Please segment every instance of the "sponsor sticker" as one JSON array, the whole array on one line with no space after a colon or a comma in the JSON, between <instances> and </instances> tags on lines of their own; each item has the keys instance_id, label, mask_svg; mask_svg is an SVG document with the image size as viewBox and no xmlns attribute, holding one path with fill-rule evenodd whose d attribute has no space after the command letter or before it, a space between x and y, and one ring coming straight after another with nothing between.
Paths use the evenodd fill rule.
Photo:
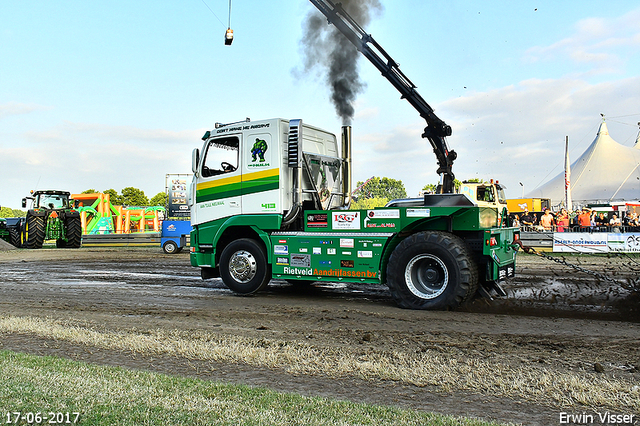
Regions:
<instances>
[{"instance_id":1,"label":"sponsor sticker","mask_svg":"<svg viewBox=\"0 0 640 426\"><path fill-rule=\"evenodd\" d=\"M274 254L279 255L287 255L288 253L288 246L286 245L274 245Z\"/></svg>"},{"instance_id":2,"label":"sponsor sticker","mask_svg":"<svg viewBox=\"0 0 640 426\"><path fill-rule=\"evenodd\" d=\"M330 255L335 255L336 253L336 249L334 248L328 248L327 250L327 254Z\"/></svg>"},{"instance_id":3,"label":"sponsor sticker","mask_svg":"<svg viewBox=\"0 0 640 426\"><path fill-rule=\"evenodd\" d=\"M343 248L353 248L354 246L354 239L341 238L340 241L340 247Z\"/></svg>"},{"instance_id":4,"label":"sponsor sticker","mask_svg":"<svg viewBox=\"0 0 640 426\"><path fill-rule=\"evenodd\" d=\"M311 214L307 215L307 227L324 228L328 227L328 221L327 217L328 217L326 213L321 213L323 214Z\"/></svg>"},{"instance_id":5,"label":"sponsor sticker","mask_svg":"<svg viewBox=\"0 0 640 426\"><path fill-rule=\"evenodd\" d=\"M360 212L356 211L342 211L338 212L332 212L332 229L339 229L360 230Z\"/></svg>"},{"instance_id":6,"label":"sponsor sticker","mask_svg":"<svg viewBox=\"0 0 640 426\"><path fill-rule=\"evenodd\" d=\"M316 255L322 254L322 252L321 247L313 247L313 254Z\"/></svg>"},{"instance_id":7,"label":"sponsor sticker","mask_svg":"<svg viewBox=\"0 0 640 426\"><path fill-rule=\"evenodd\" d=\"M277 265L281 265L288 266L289 264L289 258L287 257L277 257L276 259L276 263Z\"/></svg>"},{"instance_id":8,"label":"sponsor sticker","mask_svg":"<svg viewBox=\"0 0 640 426\"><path fill-rule=\"evenodd\" d=\"M310 255L306 254L291 254L290 259L290 266L305 267L310 267Z\"/></svg>"},{"instance_id":9,"label":"sponsor sticker","mask_svg":"<svg viewBox=\"0 0 640 426\"><path fill-rule=\"evenodd\" d=\"M354 261L352 260L340 260L340 266L344 268L353 268L354 266Z\"/></svg>"},{"instance_id":10,"label":"sponsor sticker","mask_svg":"<svg viewBox=\"0 0 640 426\"><path fill-rule=\"evenodd\" d=\"M400 211L397 209L393 209L391 210L368 210L367 212L367 216L371 219L381 219L400 218Z\"/></svg>"},{"instance_id":11,"label":"sponsor sticker","mask_svg":"<svg viewBox=\"0 0 640 426\"><path fill-rule=\"evenodd\" d=\"M357 252L357 257L360 258L372 258L373 256L373 252L368 250L361 250Z\"/></svg>"},{"instance_id":12,"label":"sponsor sticker","mask_svg":"<svg viewBox=\"0 0 640 426\"><path fill-rule=\"evenodd\" d=\"M430 209L420 208L422 209L412 209L408 208L406 211L406 216L409 217L430 217Z\"/></svg>"}]
</instances>

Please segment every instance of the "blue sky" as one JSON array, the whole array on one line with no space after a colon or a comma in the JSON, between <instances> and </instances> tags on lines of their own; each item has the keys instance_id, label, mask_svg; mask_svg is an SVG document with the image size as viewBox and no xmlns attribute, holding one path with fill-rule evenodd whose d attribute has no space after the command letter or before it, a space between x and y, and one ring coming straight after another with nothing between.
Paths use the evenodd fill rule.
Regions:
<instances>
[{"instance_id":1,"label":"blue sky","mask_svg":"<svg viewBox=\"0 0 640 426\"><path fill-rule=\"evenodd\" d=\"M35 1L0 0L0 205L16 208L31 189L98 190L139 187L150 197L164 190L164 174L190 172L190 151L201 144L200 137L217 122L278 117L298 118L338 134L341 123L334 112L324 80L314 75L301 75L302 55L299 45L303 19L314 8L309 1L232 1L231 25L236 35L232 47L223 44L228 15L228 0L205 0L215 16L201 0L137 2ZM395 60L439 116L454 128L448 144L459 153L453 170L458 178L496 179L507 185L507 196L516 198L533 189L562 171L565 136L569 136L572 158L577 159L595 137L602 113L606 115L611 137L627 146L634 145L640 119L640 9L637 2L569 1L382 1L384 9L366 28ZM353 126L355 180L384 176L402 180L412 197L427 183L437 183L436 162L428 142L420 137L425 123L365 58L360 58L360 73L368 88L356 100Z\"/></svg>"}]
</instances>

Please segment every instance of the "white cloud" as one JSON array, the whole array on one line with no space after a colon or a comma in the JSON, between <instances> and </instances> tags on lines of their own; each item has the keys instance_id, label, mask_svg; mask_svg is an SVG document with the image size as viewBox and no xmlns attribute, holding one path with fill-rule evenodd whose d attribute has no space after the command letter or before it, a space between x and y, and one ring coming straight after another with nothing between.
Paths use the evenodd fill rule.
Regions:
<instances>
[{"instance_id":1,"label":"white cloud","mask_svg":"<svg viewBox=\"0 0 640 426\"><path fill-rule=\"evenodd\" d=\"M3 148L3 155L0 159L0 168L7 179L0 195L0 204L17 208L22 197L32 189L62 189L75 193L91 188L99 190L113 188L118 191L127 186L139 187L150 197L164 190L164 178L166 173L188 173L190 169L190 152L202 131L170 131L162 129L141 129L129 126L111 126L99 124L65 122L57 127L26 132L19 136L20 141L12 146Z\"/></svg>"},{"instance_id":2,"label":"white cloud","mask_svg":"<svg viewBox=\"0 0 640 426\"><path fill-rule=\"evenodd\" d=\"M599 18L594 17L581 20L575 24L574 31L570 36L547 46L535 46L528 49L525 54L525 62L533 63L544 62L563 61L567 58L579 65L589 65L595 68L588 71L592 73L613 72L620 72L620 68L627 64L630 56L636 55L640 44L640 28L637 24L640 20L640 8L619 17L611 18Z\"/></svg>"},{"instance_id":3,"label":"white cloud","mask_svg":"<svg viewBox=\"0 0 640 426\"><path fill-rule=\"evenodd\" d=\"M48 107L32 104L28 104L13 102L8 103L0 104L0 120L9 116L17 115L21 115L28 114L35 111L51 109Z\"/></svg>"},{"instance_id":4,"label":"white cloud","mask_svg":"<svg viewBox=\"0 0 640 426\"><path fill-rule=\"evenodd\" d=\"M518 197L522 194L519 182L523 182L527 192L562 171L565 137L569 135L573 158L577 158L595 138L602 112L612 118L633 115L617 121L626 122L627 126L610 122L609 129L613 138L621 142L628 140L634 141L637 130L635 123L640 120L640 102L635 94L640 92L640 77L595 84L569 79L530 79L517 84L449 100L437 106L439 115L453 127L453 134L448 140L449 146L459 154L453 168L456 177L462 180L471 178L496 179L508 185L507 196ZM410 196L414 196L425 184L438 182L435 157L428 141L420 138L420 132L425 123L418 120L397 127L386 133L361 134L354 146L354 170L358 181L373 176L383 176L403 180Z\"/></svg>"}]
</instances>

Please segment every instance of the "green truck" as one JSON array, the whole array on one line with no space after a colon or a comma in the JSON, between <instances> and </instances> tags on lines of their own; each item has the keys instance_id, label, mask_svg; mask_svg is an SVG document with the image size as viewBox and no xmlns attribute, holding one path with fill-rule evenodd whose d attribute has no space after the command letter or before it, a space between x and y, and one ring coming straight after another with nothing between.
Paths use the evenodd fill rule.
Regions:
<instances>
[{"instance_id":1,"label":"green truck","mask_svg":"<svg viewBox=\"0 0 640 426\"><path fill-rule=\"evenodd\" d=\"M466 194L454 194L452 165L457 155L447 147L445 137L451 135L451 128L438 118L395 62L341 7L328 0L310 0L339 30L343 32L401 93L427 122L423 137L429 140L437 158L441 180L438 193L415 199L393 200L384 207L367 210L349 210L351 189L351 127L343 126L340 140L333 134L295 119L275 119L218 124L204 135L202 149L194 149L192 157L193 180L189 195L191 214L191 265L201 268L202 279L218 277L234 292L248 294L263 290L273 278L302 284L320 281L386 284L399 307L415 309L454 309L477 295L504 294L499 282L514 275L519 230L506 226L507 209L482 203Z\"/></svg>"}]
</instances>

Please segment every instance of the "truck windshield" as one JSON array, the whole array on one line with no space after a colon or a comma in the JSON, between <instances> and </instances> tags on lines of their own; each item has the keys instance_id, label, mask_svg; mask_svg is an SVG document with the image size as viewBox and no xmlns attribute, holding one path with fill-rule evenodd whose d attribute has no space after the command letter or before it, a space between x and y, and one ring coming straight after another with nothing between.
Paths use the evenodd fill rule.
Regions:
<instances>
[{"instance_id":1,"label":"truck windshield","mask_svg":"<svg viewBox=\"0 0 640 426\"><path fill-rule=\"evenodd\" d=\"M477 189L477 200L479 201L490 202L494 202L494 196L491 185L487 187L483 186L479 186Z\"/></svg>"},{"instance_id":2,"label":"truck windshield","mask_svg":"<svg viewBox=\"0 0 640 426\"><path fill-rule=\"evenodd\" d=\"M61 195L43 194L39 194L35 204L40 208L46 208L53 209L66 208L68 205L68 201L66 196Z\"/></svg>"},{"instance_id":3,"label":"truck windshield","mask_svg":"<svg viewBox=\"0 0 640 426\"><path fill-rule=\"evenodd\" d=\"M505 189L501 186L496 186L498 199L499 203L506 204L507 202L506 196L504 190Z\"/></svg>"},{"instance_id":4,"label":"truck windshield","mask_svg":"<svg viewBox=\"0 0 640 426\"><path fill-rule=\"evenodd\" d=\"M208 144L206 151L202 169L202 177L208 177L228 173L236 171L238 167L239 149L239 137L227 137L225 138L212 139Z\"/></svg>"}]
</instances>

